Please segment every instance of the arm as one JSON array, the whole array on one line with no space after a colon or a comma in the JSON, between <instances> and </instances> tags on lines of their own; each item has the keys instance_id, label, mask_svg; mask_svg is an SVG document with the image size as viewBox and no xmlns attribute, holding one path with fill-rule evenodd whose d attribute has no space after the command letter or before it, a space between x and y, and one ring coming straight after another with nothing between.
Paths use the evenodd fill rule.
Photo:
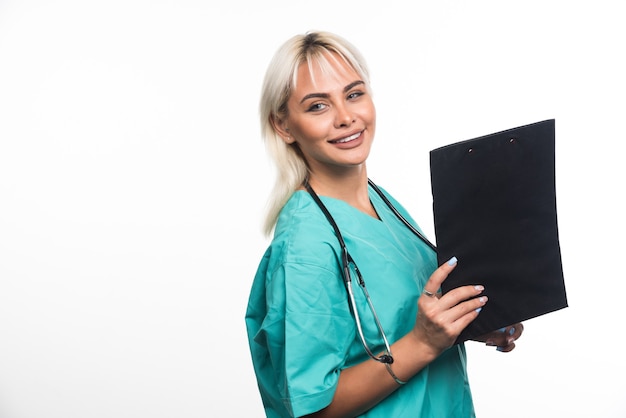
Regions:
<instances>
[{"instance_id":1,"label":"arm","mask_svg":"<svg viewBox=\"0 0 626 418\"><path fill-rule=\"evenodd\" d=\"M478 297L483 290L480 286L463 286L449 292L440 298L423 295L418 299L418 314L414 328L391 346L394 362L391 366L397 377L403 381L407 381L440 355L445 350L453 345L456 338L465 327L478 316L479 310L486 302L486 297ZM322 410L307 416L312 418L325 417L349 417L363 413L381 401L398 388L398 384L389 374L384 364L371 359L360 364L343 370L339 378L338 386L331 404ZM425 289L436 291L455 266L455 264L443 264L436 270L425 285Z\"/></svg>"}]
</instances>

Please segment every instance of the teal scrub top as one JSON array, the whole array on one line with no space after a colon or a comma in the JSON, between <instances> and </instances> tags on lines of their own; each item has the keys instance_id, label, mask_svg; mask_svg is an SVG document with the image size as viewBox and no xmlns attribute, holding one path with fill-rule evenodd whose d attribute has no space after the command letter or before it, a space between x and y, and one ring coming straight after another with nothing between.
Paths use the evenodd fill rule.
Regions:
<instances>
[{"instance_id":1,"label":"teal scrub top","mask_svg":"<svg viewBox=\"0 0 626 418\"><path fill-rule=\"evenodd\" d=\"M332 228L320 209L306 191L298 191L293 194L280 213L272 241L262 258L252 285L245 319L255 374L267 417L299 417L322 409L331 403L341 370L369 359L357 334L342 276L340 246ZM380 218L376 219L337 199L320 196L338 225L349 252L360 270L379 318L391 344L408 333L414 325L417 312L417 300L425 283L437 266L436 254L409 230L391 211L377 194L370 188L370 199ZM461 344L449 349L389 396L361 416L386 418L393 417L463 418L475 416L467 375L465 347ZM384 348L370 310L357 282L352 280L365 337L373 352L381 352ZM405 218L415 225L403 207L385 192L387 196Z\"/></svg>"}]
</instances>

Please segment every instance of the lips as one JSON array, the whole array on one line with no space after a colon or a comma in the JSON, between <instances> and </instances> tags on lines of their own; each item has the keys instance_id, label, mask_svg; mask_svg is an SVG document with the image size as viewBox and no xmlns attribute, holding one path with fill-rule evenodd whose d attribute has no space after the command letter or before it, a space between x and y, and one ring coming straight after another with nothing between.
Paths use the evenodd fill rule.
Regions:
<instances>
[{"instance_id":1,"label":"lips","mask_svg":"<svg viewBox=\"0 0 626 418\"><path fill-rule=\"evenodd\" d=\"M348 143L357 139L361 136L362 132L363 131L359 131L349 136L334 140L328 142L335 144L339 144Z\"/></svg>"}]
</instances>

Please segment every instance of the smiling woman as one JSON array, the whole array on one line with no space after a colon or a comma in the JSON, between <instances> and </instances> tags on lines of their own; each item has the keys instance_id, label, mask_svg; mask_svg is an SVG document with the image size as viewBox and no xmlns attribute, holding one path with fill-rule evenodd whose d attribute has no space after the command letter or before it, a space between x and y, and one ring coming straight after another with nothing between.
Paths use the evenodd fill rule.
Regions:
<instances>
[{"instance_id":1,"label":"smiling woman","mask_svg":"<svg viewBox=\"0 0 626 418\"><path fill-rule=\"evenodd\" d=\"M307 161L302 157L301 145L288 130L287 119L295 112L294 118L307 116L311 124L318 113L322 114L326 104L321 100L326 99L331 92L324 90L331 79L337 81L341 89L345 89L341 99L342 103L347 97L349 92L359 87L359 91L349 95L353 99L365 93L369 96L369 74L363 58L356 48L344 40L337 42L330 36L322 36L316 32L304 36L295 36L277 51L267 70L264 82L260 108L261 126L268 150L278 168L278 174L273 192L269 202L269 209L264 230L269 234L273 229L280 211L293 192L301 186L308 173ZM296 99L292 93L299 88L300 98ZM289 109L288 104L291 100L293 109ZM305 81L298 79L304 75ZM306 82L306 88L300 85ZM344 80L349 84L341 84Z\"/></svg>"},{"instance_id":2,"label":"smiling woman","mask_svg":"<svg viewBox=\"0 0 626 418\"><path fill-rule=\"evenodd\" d=\"M293 37L278 50L266 74L261 101L261 121L266 142L279 171L265 230L275 234L260 264L252 286L246 316L249 343L261 397L268 417L333 416L390 417L475 416L466 372L465 346L453 343L462 330L477 317L487 300L480 285L461 286L442 296L437 291L456 264L455 258L437 268L435 253L403 207L368 179L366 164L375 135L376 117L365 61L354 47L335 34L315 32ZM480 338L507 351L512 350L523 329L520 323ZM358 277L362 292L353 292L351 277Z\"/></svg>"},{"instance_id":3,"label":"smiling woman","mask_svg":"<svg viewBox=\"0 0 626 418\"><path fill-rule=\"evenodd\" d=\"M350 199L352 190L341 190L334 185L336 176L344 178L349 177L360 182L375 133L375 110L368 86L351 66L334 53L325 53L319 57L327 63L323 66L318 62L298 66L296 83L287 102L287 111L283 116L277 115L271 118L275 130L286 144L295 147L304 158L308 168L309 183L323 194L333 197ZM367 198L362 201L349 201L369 213L372 208Z\"/></svg>"}]
</instances>

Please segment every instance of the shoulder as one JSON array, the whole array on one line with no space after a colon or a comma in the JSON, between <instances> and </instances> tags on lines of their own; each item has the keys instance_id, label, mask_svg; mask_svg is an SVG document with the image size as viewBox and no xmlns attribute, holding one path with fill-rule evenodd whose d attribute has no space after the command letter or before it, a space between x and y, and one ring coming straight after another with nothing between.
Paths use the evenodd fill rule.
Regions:
<instances>
[{"instance_id":1,"label":"shoulder","mask_svg":"<svg viewBox=\"0 0 626 418\"><path fill-rule=\"evenodd\" d=\"M307 192L297 191L291 197L280 212L273 237L268 250L270 256L274 262L283 263L313 264L323 266L336 265L335 253L337 252L338 242L333 230L322 212Z\"/></svg>"},{"instance_id":2,"label":"shoulder","mask_svg":"<svg viewBox=\"0 0 626 418\"><path fill-rule=\"evenodd\" d=\"M335 305L337 300L345 300L341 267L341 253L339 244L333 230L320 210L307 193L296 192L281 211L273 237L260 262L255 275L249 303L253 310L270 311L281 311L277 306L289 305L292 311L307 310L311 312L320 309L325 310L324 306ZM305 303L312 290L316 289L319 304ZM272 297L271 307L266 305L266 297Z\"/></svg>"},{"instance_id":3,"label":"shoulder","mask_svg":"<svg viewBox=\"0 0 626 418\"><path fill-rule=\"evenodd\" d=\"M281 210L278 217L273 239L286 235L292 235L303 229L312 229L312 232L322 232L328 228L319 228L325 219L323 214L315 202L307 192L303 191L296 191L290 198Z\"/></svg>"}]
</instances>

